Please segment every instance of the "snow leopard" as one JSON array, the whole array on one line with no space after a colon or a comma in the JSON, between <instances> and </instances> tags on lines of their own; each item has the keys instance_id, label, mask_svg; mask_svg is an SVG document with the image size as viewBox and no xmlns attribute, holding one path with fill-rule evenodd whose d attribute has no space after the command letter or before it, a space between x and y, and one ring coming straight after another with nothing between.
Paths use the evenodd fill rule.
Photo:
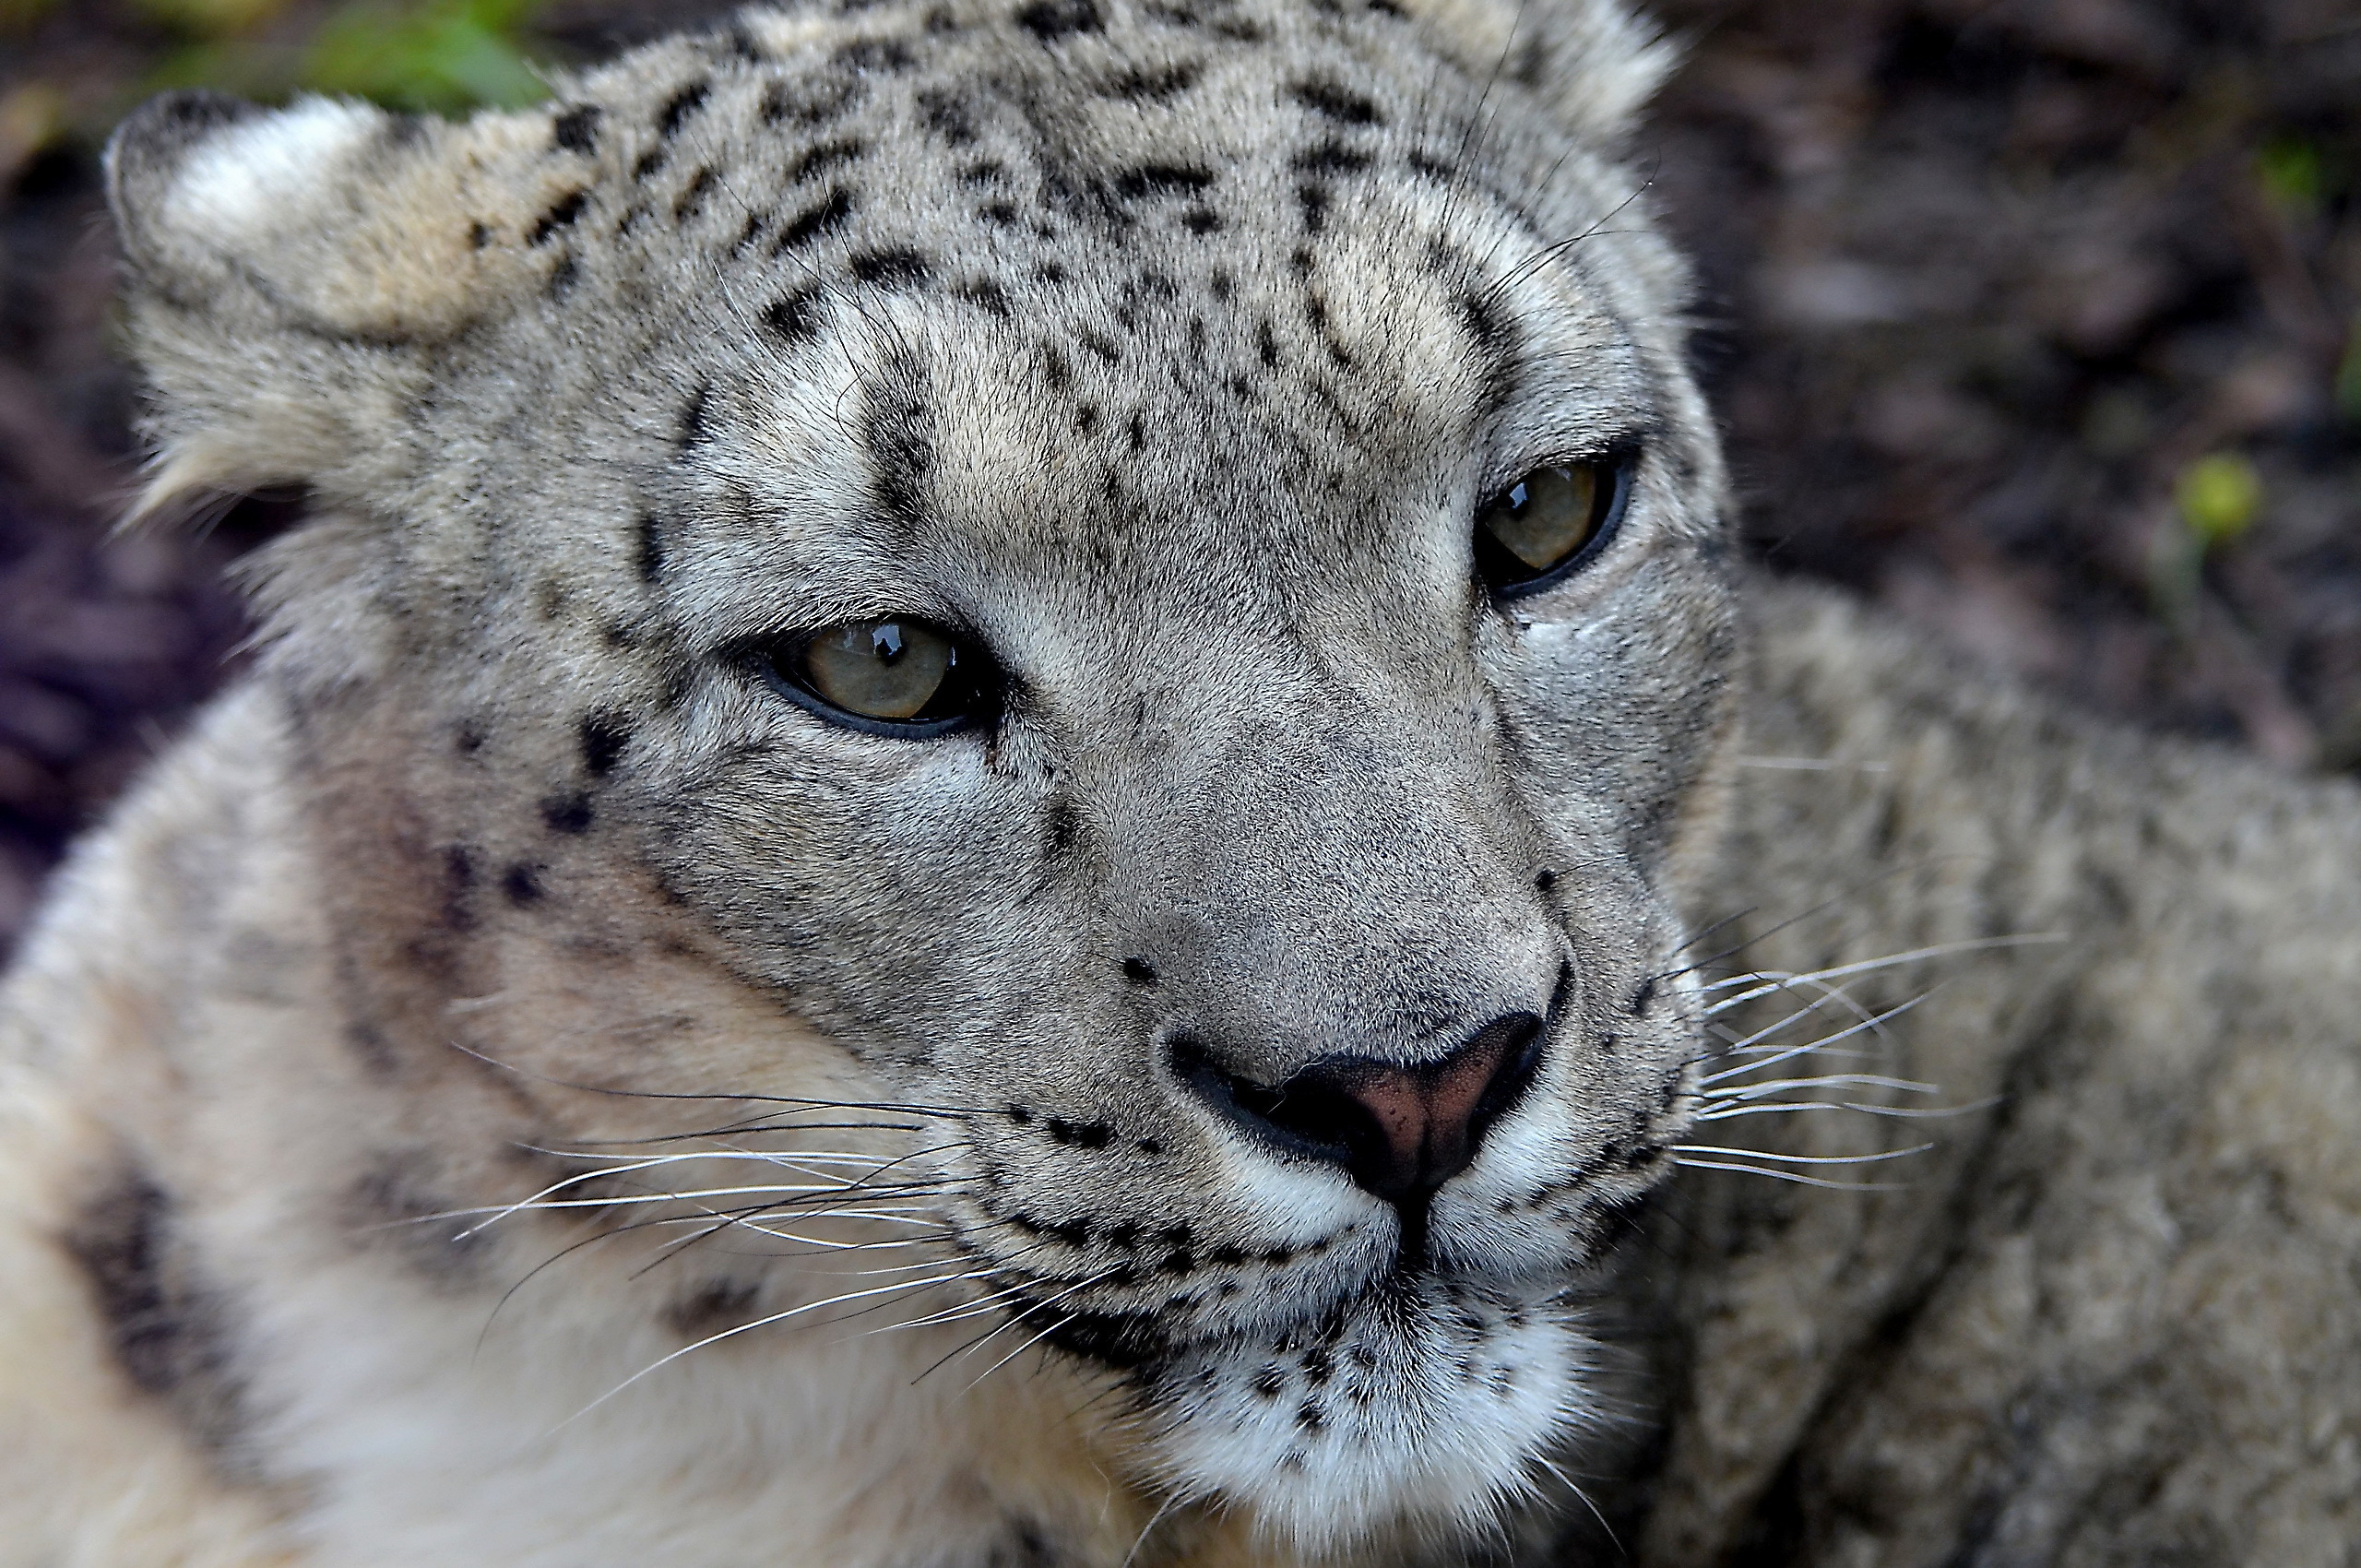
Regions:
<instances>
[{"instance_id":1,"label":"snow leopard","mask_svg":"<svg viewBox=\"0 0 2361 1568\"><path fill-rule=\"evenodd\" d=\"M2353 792L2077 729L1739 561L1716 434L1689 361L1690 277L1655 218L1633 137L1674 52L1612 0L851 0L762 9L558 80L546 105L451 122L321 98L274 110L186 91L141 109L109 148L132 344L152 389L147 517L270 487L301 492L305 520L250 562L255 661L67 867L1 1002L0 1559L21 1563L963 1568L1608 1561L2104 1561L2106 1550L2331 1561L2354 1394Z\"/></svg>"}]
</instances>

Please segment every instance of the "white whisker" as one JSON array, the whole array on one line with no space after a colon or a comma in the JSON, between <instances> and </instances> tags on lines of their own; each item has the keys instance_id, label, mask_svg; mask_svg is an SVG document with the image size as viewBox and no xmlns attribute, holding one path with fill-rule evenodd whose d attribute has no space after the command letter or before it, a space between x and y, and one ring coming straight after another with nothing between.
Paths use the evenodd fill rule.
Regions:
<instances>
[{"instance_id":1,"label":"white whisker","mask_svg":"<svg viewBox=\"0 0 2361 1568\"><path fill-rule=\"evenodd\" d=\"M1674 1164L1691 1169L1729 1171L1767 1177L1800 1184L1840 1191L1869 1192L1900 1191L1906 1190L1902 1184L1833 1181L1796 1172L1740 1164L1674 1157Z\"/></svg>"},{"instance_id":2,"label":"white whisker","mask_svg":"<svg viewBox=\"0 0 2361 1568\"><path fill-rule=\"evenodd\" d=\"M1804 1044L1782 1048L1760 1058L1705 1075L1699 1082L1705 1085L1770 1067L1797 1057L1809 1054L1868 1030L1871 1030L1916 1006L1934 992L1928 992L1837 1032Z\"/></svg>"},{"instance_id":3,"label":"white whisker","mask_svg":"<svg viewBox=\"0 0 2361 1568\"><path fill-rule=\"evenodd\" d=\"M1669 1146L1675 1152L1725 1156L1766 1160L1786 1164L1816 1165L1842 1165L1876 1163L1922 1153L1935 1146L1931 1142L1910 1147L1860 1155L1818 1156L1787 1154L1744 1147L1691 1145L1684 1144Z\"/></svg>"}]
</instances>

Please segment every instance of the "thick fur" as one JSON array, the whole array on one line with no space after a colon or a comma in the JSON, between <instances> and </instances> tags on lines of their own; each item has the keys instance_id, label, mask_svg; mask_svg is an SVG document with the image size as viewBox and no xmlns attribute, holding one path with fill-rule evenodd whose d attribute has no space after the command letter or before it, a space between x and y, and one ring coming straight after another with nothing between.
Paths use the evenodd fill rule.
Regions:
<instances>
[{"instance_id":1,"label":"thick fur","mask_svg":"<svg viewBox=\"0 0 2361 1568\"><path fill-rule=\"evenodd\" d=\"M2076 774L2051 737L1830 610L1775 596L1751 705L1716 445L1682 359L1683 277L1616 153L1665 56L1608 5L1311 8L1047 1L754 14L570 82L547 110L449 125L316 101L277 113L184 95L136 116L111 155L136 341L157 386L155 510L212 489L302 483L314 517L257 565L264 659L74 863L7 990L1 1420L53 1434L0 1458L0 1549L27 1562L1082 1564L1453 1561L1548 1552L1576 1470L1622 1463L1661 1562L1859 1530L1853 1471L1893 1446L1991 1468L1972 1520L1940 1484L1894 1488L1892 1540L1958 1543L2051 1480L1945 1312L1988 1314L1952 1194L2006 1156L2026 1214L2111 1165L2044 1164L2025 1029L2072 1028L2074 1063L2142 1049L2099 1005L2133 983L2094 928L2189 944L2191 910L2238 906L2241 973L2297 976L2260 1034L2225 1005L2199 1096L2242 1083L2183 1180L2214 1194L2220 1147L2259 1150L2283 1057L2326 1127L2355 1103L2326 932L2354 915L2355 803L2111 742L2122 778ZM1699 1148L1731 1101L1697 927L1750 907L1764 962L2065 928L2077 945L1955 956L1966 977L1909 1037L1954 1097L2015 1096L1957 1122L1911 1199L1823 1194L1771 1212L1703 1183L1640 1207ZM1334 1166L1257 1140L1191 1087L1190 1061L1265 1085L1338 1055L1420 1066L1514 1019L1542 1031L1536 1075L1415 1229ZM1003 673L991 721L924 742L835 727L756 678L766 639L896 613L955 625ZM1537 463L1631 454L1632 505L1610 547L1558 588L1496 603L1470 571L1470 509ZM2105 895L2106 836L2220 773L2223 799L2272 802L2246 860L2186 857L2179 892ZM1616 1324L1664 1354L1668 1439L1612 1462L1618 1425ZM1940 1455L1901 1388L1851 1389L1872 1330L1904 1377L1955 1392ZM2302 1244L2350 1269L2298 1174L2275 1177ZM1839 1111L1788 1154L1892 1126ZM2124 1451L2109 1384L2076 1417ZM2304 1308L2351 1340L2343 1295ZM1956 1277L1964 1305L1900 1313ZM2033 1380L2070 1387L2065 1339Z\"/></svg>"}]
</instances>

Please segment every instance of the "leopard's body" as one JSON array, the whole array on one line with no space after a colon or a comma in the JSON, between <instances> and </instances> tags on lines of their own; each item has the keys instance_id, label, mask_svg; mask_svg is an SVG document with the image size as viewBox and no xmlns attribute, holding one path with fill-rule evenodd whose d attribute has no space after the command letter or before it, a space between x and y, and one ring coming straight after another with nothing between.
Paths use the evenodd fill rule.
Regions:
<instances>
[{"instance_id":1,"label":"leopard's body","mask_svg":"<svg viewBox=\"0 0 2361 1568\"><path fill-rule=\"evenodd\" d=\"M315 100L273 114L205 96L163 100L125 126L110 165L139 350L156 386L154 510L208 492L302 484L312 517L259 563L260 664L77 858L6 992L0 1366L0 1561L51 1564L822 1564L858 1568L1543 1560L1563 1550L1584 1475L1660 1562L1821 1548L1814 1421L1913 1442L1909 1420L1827 1392L1964 1258L1924 1198L1814 1194L1832 1210L1750 1209L1703 1185L1647 1207L1673 1164L1730 1146L1731 1075L1697 927L1742 909L1839 912L1765 932L1742 960L2103 923L2178 932L2147 891L2093 905L2106 821L2278 802L2253 841L2181 873L2220 901L2275 884L2224 960L2299 975L2263 1037L2212 1059L2266 1119L2283 1057L2323 1126L2352 1126L2348 854L2361 836L2351 793L2142 760L2139 796L2044 768L2015 710L1813 604L1776 594L1752 678L1715 440L1683 358L1684 279L1620 150L1667 56L1608 3L887 4L749 14L564 83L547 108L449 125ZM940 732L858 719L774 676L811 634L904 619L955 633L990 696ZM1998 946L1922 1025L1948 1087L1973 1101L2019 1056L2032 999L2088 1014L2152 954ZM1615 472L1616 523L1540 592L1496 592L1471 559L1470 514L1549 464ZM1407 1083L1436 1119L1468 1061L1488 1074L1448 1165L1427 1122L1407 1188L1365 1158ZM2342 1164L2295 1169L2253 1142L2306 1244L2349 1270ZM1900 1479L1870 1526L1955 1550L1967 1515L1941 1485ZM2052 1538L2058 1462L1978 1493L2003 1542ZM2323 1498L2353 1460L2330 1374L2291 1472ZM1972 1191L2017 1124L1967 1111L1928 1192ZM1335 1083L1378 1119L1330 1141L1287 1099ZM1949 1440L2008 1422L1964 1373ZM2352 1307L2320 1301L2315 1338L2351 1347ZM1844 1116L1786 1152L1846 1152ZM1601 1336L1672 1350L1649 1376ZM1909 734L2005 736L1989 756Z\"/></svg>"}]
</instances>

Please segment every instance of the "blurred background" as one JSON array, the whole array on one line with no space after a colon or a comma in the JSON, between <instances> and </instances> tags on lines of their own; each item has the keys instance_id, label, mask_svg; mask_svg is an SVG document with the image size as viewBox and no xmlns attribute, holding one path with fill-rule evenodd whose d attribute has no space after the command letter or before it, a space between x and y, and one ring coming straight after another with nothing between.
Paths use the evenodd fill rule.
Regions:
<instances>
[{"instance_id":1,"label":"blurred background","mask_svg":"<svg viewBox=\"0 0 2361 1568\"><path fill-rule=\"evenodd\" d=\"M2244 747L2291 771L2361 769L2361 0L1658 0L1653 9L1692 52L1639 147L1658 201L1702 268L1698 362L1726 427L1752 550L1774 570L1842 581L1977 657L2118 719ZM136 467L136 386L119 357L97 155L110 124L151 90L208 84L268 101L316 89L446 113L541 97L544 72L730 8L686 0L0 0L0 954L13 942L58 854L236 667L244 624L223 568L291 518L286 502L243 502L207 530L109 535Z\"/></svg>"}]
</instances>

